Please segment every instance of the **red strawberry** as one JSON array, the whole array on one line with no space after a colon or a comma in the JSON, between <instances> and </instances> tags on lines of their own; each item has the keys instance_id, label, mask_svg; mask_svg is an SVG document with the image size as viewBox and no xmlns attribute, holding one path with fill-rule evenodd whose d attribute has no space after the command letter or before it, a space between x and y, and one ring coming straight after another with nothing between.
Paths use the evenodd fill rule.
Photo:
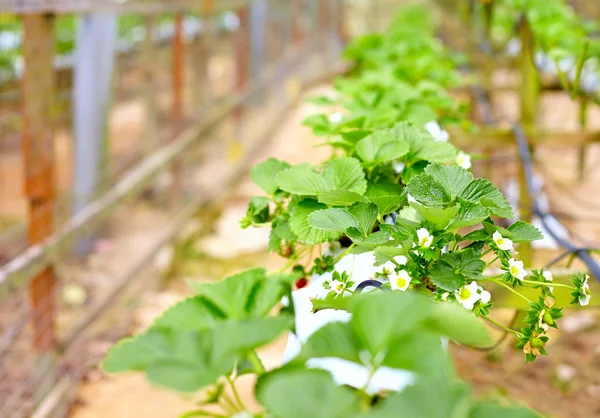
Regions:
<instances>
[{"instance_id":1,"label":"red strawberry","mask_svg":"<svg viewBox=\"0 0 600 418\"><path fill-rule=\"evenodd\" d=\"M297 280L295 284L297 289L301 289L307 286L308 282L306 278L303 277L303 278Z\"/></svg>"}]
</instances>

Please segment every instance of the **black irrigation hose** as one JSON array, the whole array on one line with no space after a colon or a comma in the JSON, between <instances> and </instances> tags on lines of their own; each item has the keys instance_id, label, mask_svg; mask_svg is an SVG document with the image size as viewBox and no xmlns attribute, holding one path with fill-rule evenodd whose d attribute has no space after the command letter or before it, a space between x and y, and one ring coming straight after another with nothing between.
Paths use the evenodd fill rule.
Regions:
<instances>
[{"instance_id":1,"label":"black irrigation hose","mask_svg":"<svg viewBox=\"0 0 600 418\"><path fill-rule=\"evenodd\" d=\"M531 157L528 143L521 125L517 123L514 126L513 130L518 146L518 150L524 167L524 171L526 179L526 184L529 196L532 197L532 212L539 217L542 224L550 236L561 246L565 248L568 252L576 255L586 266L591 274L600 282L600 266L589 253L589 249L578 247L569 241L563 238L552 229L547 220L551 215L542 211L539 207L538 201L533 195L533 171Z\"/></svg>"},{"instance_id":2,"label":"black irrigation hose","mask_svg":"<svg viewBox=\"0 0 600 418\"><path fill-rule=\"evenodd\" d=\"M360 283L356 288L355 292L358 293L362 293L366 288L370 287L374 287L381 290L391 290L383 287L382 283L376 280L369 279L371 280L366 280Z\"/></svg>"}]
</instances>

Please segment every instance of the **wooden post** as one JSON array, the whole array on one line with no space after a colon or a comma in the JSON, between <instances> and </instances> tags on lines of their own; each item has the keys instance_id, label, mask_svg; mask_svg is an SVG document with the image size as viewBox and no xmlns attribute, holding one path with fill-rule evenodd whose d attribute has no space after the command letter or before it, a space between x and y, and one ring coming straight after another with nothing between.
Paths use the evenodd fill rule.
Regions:
<instances>
[{"instance_id":1,"label":"wooden post","mask_svg":"<svg viewBox=\"0 0 600 418\"><path fill-rule=\"evenodd\" d=\"M587 115L589 100L589 98L585 96L581 96L579 100L579 112L578 117L579 127L582 131L586 129L587 125ZM583 180L585 175L586 159L587 152L588 148L586 144L582 144L578 151L578 176L581 181Z\"/></svg>"},{"instance_id":2,"label":"wooden post","mask_svg":"<svg viewBox=\"0 0 600 418\"><path fill-rule=\"evenodd\" d=\"M304 37L304 35L301 24L302 16L301 0L292 0L292 8L291 12L292 24L292 37L294 44L300 44Z\"/></svg>"},{"instance_id":3,"label":"wooden post","mask_svg":"<svg viewBox=\"0 0 600 418\"><path fill-rule=\"evenodd\" d=\"M537 71L534 63L533 36L530 25L525 15L522 16L518 29L522 47L519 65L521 77L520 102L520 113L521 123L525 130L532 128L535 124L537 120L540 89ZM532 218L532 202L529 194L525 172L524 164L520 164L518 173L519 179L520 201L519 209L520 213L520 218L526 222L530 222ZM531 266L532 262L532 249L530 243L521 243L519 248L520 256L526 266Z\"/></svg>"},{"instance_id":4,"label":"wooden post","mask_svg":"<svg viewBox=\"0 0 600 418\"><path fill-rule=\"evenodd\" d=\"M185 53L183 33L183 16L182 12L175 13L174 32L172 43L172 103L171 112L173 132L172 133L172 140L176 140L183 130L183 101L185 62ZM177 160L172 163L171 174L170 203L173 207L180 201L182 189L182 164L181 160Z\"/></svg>"},{"instance_id":5,"label":"wooden post","mask_svg":"<svg viewBox=\"0 0 600 418\"><path fill-rule=\"evenodd\" d=\"M55 197L54 168L53 129L52 109L54 102L54 57L53 16L41 14L23 15L23 29L24 33L23 54L25 69L22 81L23 96L23 129L22 148L25 171L25 193L28 199L28 222L27 229L28 241L30 245L39 243L52 234L54 225L54 201ZM29 288L29 295L31 307L33 348L38 356L38 366L35 378L34 399L37 404L54 382L55 362L54 304L55 288L54 268L48 266L30 281Z\"/></svg>"},{"instance_id":6,"label":"wooden post","mask_svg":"<svg viewBox=\"0 0 600 418\"><path fill-rule=\"evenodd\" d=\"M215 0L203 0L202 9L204 20L203 19L205 31L202 43L203 48L202 59L202 76L203 74L202 89L203 96L202 103L203 107L210 105L213 95L213 91L210 76L210 62L212 58L213 45L215 32L215 27L213 23L214 4Z\"/></svg>"},{"instance_id":7,"label":"wooden post","mask_svg":"<svg viewBox=\"0 0 600 418\"><path fill-rule=\"evenodd\" d=\"M332 49L330 25L331 21L330 8L330 0L319 0L319 28L320 38L322 42L323 54L325 62L328 64Z\"/></svg>"},{"instance_id":8,"label":"wooden post","mask_svg":"<svg viewBox=\"0 0 600 418\"><path fill-rule=\"evenodd\" d=\"M250 46L249 19L249 10L246 6L238 9L238 14L240 25L237 33L235 37L235 91L241 94L246 91L248 84L250 65ZM233 116L235 127L235 142L231 144L230 153L230 160L236 160L239 154L239 150L244 116L245 110L243 106L238 106Z\"/></svg>"},{"instance_id":9,"label":"wooden post","mask_svg":"<svg viewBox=\"0 0 600 418\"><path fill-rule=\"evenodd\" d=\"M146 33L145 38L141 45L142 51L141 50L143 66L142 72L143 76L143 84L145 107L145 121L143 145L143 154L146 156L150 155L156 148L158 144L158 137L157 132L158 128L157 119L158 112L157 107L157 97L156 92L157 86L156 82L157 78L157 61L156 50L153 35L156 19L155 15L149 15L144 18Z\"/></svg>"}]
</instances>

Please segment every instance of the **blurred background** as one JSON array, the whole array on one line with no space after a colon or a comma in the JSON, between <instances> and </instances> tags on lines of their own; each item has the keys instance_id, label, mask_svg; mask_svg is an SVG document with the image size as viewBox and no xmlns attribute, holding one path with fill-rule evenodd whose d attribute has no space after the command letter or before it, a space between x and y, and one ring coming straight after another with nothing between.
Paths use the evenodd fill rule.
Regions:
<instances>
[{"instance_id":1,"label":"blurred background","mask_svg":"<svg viewBox=\"0 0 600 418\"><path fill-rule=\"evenodd\" d=\"M146 326L160 311L187 294L183 278L214 280L257 263L276 268L282 262L266 253L269 231L239 229L247 199L258 191L248 180L248 167L272 155L296 164L327 156L300 121L316 109L303 98L332 90L332 79L351 68L340 57L345 44L355 36L384 29L396 9L408 3L424 3L435 13L441 38L458 53L472 53L473 36L460 21L471 1L335 0L0 0L0 417L168 417L187 410L190 401L150 388L140 376L106 377L97 367L109 347L118 339ZM567 393L574 399L557 417L600 417L600 340L595 309L569 316L552 358L525 369L509 349L483 353L455 349L459 372L485 391L503 391L556 412ZM550 89L542 98L540 122L544 129L558 131L548 143L536 148L536 168L543 180L543 197L553 212L561 234L586 248L600 248L600 229L596 140L600 131L600 113L593 107L585 127L578 121L578 107L564 93ZM473 170L496 181L518 206L517 147L501 138L482 147L476 136L456 133L456 144L481 155ZM491 92L486 107L503 130L517 115L513 62L508 57L491 72ZM483 124L485 117L474 88L482 74L465 65L466 87L453 93L471 106L474 119ZM534 265L547 263L565 251L551 238L535 248ZM576 10L592 20L600 18L597 2L577 1ZM563 138L588 137L583 163L578 157L581 147ZM280 361L282 344L263 353L274 364ZM575 265L556 265L566 275ZM506 297L506 310L514 310L513 301ZM475 53L474 64L486 61Z\"/></svg>"}]
</instances>

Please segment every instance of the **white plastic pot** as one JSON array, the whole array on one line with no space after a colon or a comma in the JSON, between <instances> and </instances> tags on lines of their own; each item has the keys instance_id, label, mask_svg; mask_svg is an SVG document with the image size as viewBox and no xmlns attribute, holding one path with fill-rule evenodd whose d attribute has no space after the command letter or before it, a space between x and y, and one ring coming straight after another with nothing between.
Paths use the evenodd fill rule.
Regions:
<instances>
[{"instance_id":1,"label":"white plastic pot","mask_svg":"<svg viewBox=\"0 0 600 418\"><path fill-rule=\"evenodd\" d=\"M290 333L283 357L283 362L286 363L293 359L301 351L301 346L313 333L326 324L337 321L346 322L350 320L351 314L343 311L328 309L312 313L312 298L324 298L329 291L323 288L323 282L332 278L332 272L317 276L313 276L307 287L294 291L292 295L296 314L296 334ZM368 368L346 360L331 357L325 358L311 359L308 363L309 367L324 369L330 372L337 383L341 385L347 385L357 388L363 388L369 377ZM370 394L374 394L384 390L400 391L414 382L415 378L413 372L385 367L380 367L371 379L366 391ZM356 255L347 255L336 264L335 270L342 274L345 270L355 283L354 288L363 281L374 278L377 268L373 265L375 261L373 252Z\"/></svg>"}]
</instances>

